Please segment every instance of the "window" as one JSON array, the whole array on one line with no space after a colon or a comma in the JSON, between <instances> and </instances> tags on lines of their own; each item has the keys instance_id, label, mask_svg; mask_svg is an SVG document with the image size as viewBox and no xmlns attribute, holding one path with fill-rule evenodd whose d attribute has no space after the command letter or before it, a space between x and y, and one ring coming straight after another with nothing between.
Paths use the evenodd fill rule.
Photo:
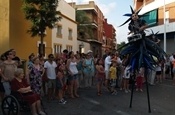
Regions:
<instances>
[{"instance_id":1,"label":"window","mask_svg":"<svg viewBox=\"0 0 175 115\"><path fill-rule=\"evenodd\" d=\"M168 24L169 22L169 11L166 11L165 14L165 23Z\"/></svg>"},{"instance_id":2,"label":"window","mask_svg":"<svg viewBox=\"0 0 175 115\"><path fill-rule=\"evenodd\" d=\"M54 54L59 53L63 52L62 51L62 45L60 44L54 44Z\"/></svg>"},{"instance_id":3,"label":"window","mask_svg":"<svg viewBox=\"0 0 175 115\"><path fill-rule=\"evenodd\" d=\"M71 45L67 45L66 48L69 52L73 50L71 49L73 49Z\"/></svg>"},{"instance_id":4,"label":"window","mask_svg":"<svg viewBox=\"0 0 175 115\"><path fill-rule=\"evenodd\" d=\"M151 26L157 24L158 20L158 9L154 9L156 10L153 10L147 13L143 14L142 19L144 19L149 26Z\"/></svg>"},{"instance_id":5,"label":"window","mask_svg":"<svg viewBox=\"0 0 175 115\"><path fill-rule=\"evenodd\" d=\"M57 37L62 38L62 27L63 26L59 25L57 27Z\"/></svg>"},{"instance_id":6,"label":"window","mask_svg":"<svg viewBox=\"0 0 175 115\"><path fill-rule=\"evenodd\" d=\"M68 37L69 40L72 40L73 36L72 38L72 29L69 28L68 31L69 34Z\"/></svg>"}]
</instances>

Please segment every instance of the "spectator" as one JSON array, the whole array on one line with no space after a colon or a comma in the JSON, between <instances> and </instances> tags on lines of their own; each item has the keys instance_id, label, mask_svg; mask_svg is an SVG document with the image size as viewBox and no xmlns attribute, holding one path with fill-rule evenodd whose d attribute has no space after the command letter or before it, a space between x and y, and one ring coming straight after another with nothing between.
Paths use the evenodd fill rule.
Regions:
<instances>
[{"instance_id":1,"label":"spectator","mask_svg":"<svg viewBox=\"0 0 175 115\"><path fill-rule=\"evenodd\" d=\"M53 54L49 54L48 57L48 59L44 64L45 71L47 76L47 80L48 94L48 101L49 101L55 97L55 93L56 83L56 69L57 65L55 61L54 60L54 55Z\"/></svg>"},{"instance_id":2,"label":"spectator","mask_svg":"<svg viewBox=\"0 0 175 115\"><path fill-rule=\"evenodd\" d=\"M77 95L78 85L78 75L77 62L76 58L74 56L74 52L72 51L70 52L69 53L69 57L70 57L67 61L67 65L66 63L68 72L69 75L68 78L69 82L70 96L72 98L79 97L78 93Z\"/></svg>"},{"instance_id":3,"label":"spectator","mask_svg":"<svg viewBox=\"0 0 175 115\"><path fill-rule=\"evenodd\" d=\"M104 65L105 69L105 85L108 89L109 91L109 85L108 87L109 83L109 72L110 66L112 62L112 59L114 55L111 53L109 53L109 54L105 59Z\"/></svg>"},{"instance_id":4,"label":"spectator","mask_svg":"<svg viewBox=\"0 0 175 115\"><path fill-rule=\"evenodd\" d=\"M94 68L93 70L94 64L93 66L94 63L92 58L91 57L90 53L87 53L86 57L83 62L83 68L84 66L83 72L84 74L85 88L90 88L92 85L92 79L94 75Z\"/></svg>"},{"instance_id":5,"label":"spectator","mask_svg":"<svg viewBox=\"0 0 175 115\"><path fill-rule=\"evenodd\" d=\"M17 92L21 93L22 96L20 97L23 98L30 106L31 104L31 107L32 115L38 115L38 114L42 115L46 115L41 109L41 105L40 96L37 94L32 92L32 91L29 84L27 82L25 78L24 80L24 73L23 69L19 68L14 72L15 77L14 78L11 82L11 87L13 92Z\"/></svg>"},{"instance_id":6,"label":"spectator","mask_svg":"<svg viewBox=\"0 0 175 115\"><path fill-rule=\"evenodd\" d=\"M98 59L96 65L96 74L97 88L97 94L99 97L102 93L102 84L104 80L105 76L105 73L103 65L103 59Z\"/></svg>"},{"instance_id":7,"label":"spectator","mask_svg":"<svg viewBox=\"0 0 175 115\"><path fill-rule=\"evenodd\" d=\"M42 76L44 75L44 71L45 71L43 66L41 64L40 66L40 61L38 57L35 57L33 60L33 65L28 68L29 70L29 76L30 84L32 91L40 95L41 95L42 80Z\"/></svg>"},{"instance_id":8,"label":"spectator","mask_svg":"<svg viewBox=\"0 0 175 115\"><path fill-rule=\"evenodd\" d=\"M11 59L17 62L17 66L20 67L22 66L22 63L20 59L16 54L16 53L15 49L10 49L10 50L12 53L14 57L15 58Z\"/></svg>"},{"instance_id":9,"label":"spectator","mask_svg":"<svg viewBox=\"0 0 175 115\"><path fill-rule=\"evenodd\" d=\"M117 77L117 73L116 75L117 71L117 68L116 67L117 63L116 62L112 62L112 65L109 70L109 73L110 85L111 88L110 89L112 95L116 95L117 93L116 89L115 89Z\"/></svg>"},{"instance_id":10,"label":"spectator","mask_svg":"<svg viewBox=\"0 0 175 115\"><path fill-rule=\"evenodd\" d=\"M65 77L66 75L64 71L66 70L65 64L61 64L59 67L57 74L56 84L58 91L59 102L60 104L64 104L68 101L63 100L65 99L63 98L65 93L64 93L66 86L66 81Z\"/></svg>"},{"instance_id":11,"label":"spectator","mask_svg":"<svg viewBox=\"0 0 175 115\"><path fill-rule=\"evenodd\" d=\"M11 91L10 82L14 77L14 73L17 68L17 64L16 61L12 60L14 57L13 53L11 52L13 51L9 51L5 52L5 54L6 59L3 63L2 71L2 75L0 76L4 76L1 81L2 81L5 91L5 95L10 95Z\"/></svg>"},{"instance_id":12,"label":"spectator","mask_svg":"<svg viewBox=\"0 0 175 115\"><path fill-rule=\"evenodd\" d=\"M138 72L137 76L136 77L136 91L137 91L141 90L139 91L143 92L143 84L144 72L144 68L142 66Z\"/></svg>"}]
</instances>

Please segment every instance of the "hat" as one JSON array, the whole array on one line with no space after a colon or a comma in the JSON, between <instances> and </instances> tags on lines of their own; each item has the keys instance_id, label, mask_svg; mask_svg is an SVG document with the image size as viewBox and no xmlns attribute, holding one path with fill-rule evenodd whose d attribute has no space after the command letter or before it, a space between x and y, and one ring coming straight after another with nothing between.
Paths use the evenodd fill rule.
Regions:
<instances>
[{"instance_id":1,"label":"hat","mask_svg":"<svg viewBox=\"0 0 175 115\"><path fill-rule=\"evenodd\" d=\"M92 53L92 50L88 50L87 53L88 55L88 53Z\"/></svg>"}]
</instances>

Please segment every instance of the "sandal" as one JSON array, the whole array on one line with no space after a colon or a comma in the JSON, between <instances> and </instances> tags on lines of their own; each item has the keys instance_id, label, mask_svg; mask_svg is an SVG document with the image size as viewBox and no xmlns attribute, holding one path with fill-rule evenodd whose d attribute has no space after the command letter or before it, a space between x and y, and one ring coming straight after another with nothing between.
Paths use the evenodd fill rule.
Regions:
<instances>
[{"instance_id":1,"label":"sandal","mask_svg":"<svg viewBox=\"0 0 175 115\"><path fill-rule=\"evenodd\" d=\"M99 92L96 94L99 96L101 96L101 93Z\"/></svg>"},{"instance_id":2,"label":"sandal","mask_svg":"<svg viewBox=\"0 0 175 115\"><path fill-rule=\"evenodd\" d=\"M77 94L75 94L75 97L79 98L79 95Z\"/></svg>"}]
</instances>

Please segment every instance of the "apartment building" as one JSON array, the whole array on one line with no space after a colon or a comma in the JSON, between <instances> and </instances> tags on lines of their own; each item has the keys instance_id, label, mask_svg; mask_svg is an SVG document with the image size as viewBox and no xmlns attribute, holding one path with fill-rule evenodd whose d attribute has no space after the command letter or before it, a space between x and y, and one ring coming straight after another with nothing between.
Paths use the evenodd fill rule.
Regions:
<instances>
[{"instance_id":1,"label":"apartment building","mask_svg":"<svg viewBox=\"0 0 175 115\"><path fill-rule=\"evenodd\" d=\"M75 20L75 9L69 5L66 1L62 0L59 0L59 4L57 10L61 12L61 20L57 22L57 24L53 30L52 28L52 46L53 52L54 54L59 53L60 53L65 49L69 50L67 51L72 51L76 52L78 49L79 48L77 42L77 24Z\"/></svg>"},{"instance_id":2,"label":"apartment building","mask_svg":"<svg viewBox=\"0 0 175 115\"><path fill-rule=\"evenodd\" d=\"M116 31L112 24L108 24L107 19L105 19L104 24L104 31L103 46L103 50L106 50L107 49L113 52L115 52L116 48Z\"/></svg>"},{"instance_id":3,"label":"apartment building","mask_svg":"<svg viewBox=\"0 0 175 115\"><path fill-rule=\"evenodd\" d=\"M94 1L89 1L89 3L85 4L77 4L75 3L76 2L68 3L77 10L78 10L86 12L86 14L90 19L90 24L93 28L92 27L93 32L93 36L91 38L87 38L83 39L82 38L78 36L78 40L83 41L85 45L84 50L85 52L90 49L91 50L92 50L95 56L97 54L102 55L106 49L110 49L111 50L112 48L115 49L115 47L113 43L112 43L113 41L116 45L116 41L114 40L115 36L115 31L114 27L110 24L107 23L103 14L103 13L98 6L99 5L96 5ZM106 35L105 33L106 31Z\"/></svg>"},{"instance_id":4,"label":"apartment building","mask_svg":"<svg viewBox=\"0 0 175 115\"><path fill-rule=\"evenodd\" d=\"M174 13L175 9L175 0L134 0L134 5L137 10L141 8L143 9L140 12L140 14L147 15L144 19L146 20L149 26L150 27L146 30L151 30L151 29L155 32L153 33L159 32L158 35L158 37L161 41L160 46L164 49L165 49L168 54L175 52L175 17ZM147 36L148 35L152 32L150 31L151 32L147 32Z\"/></svg>"}]
</instances>

